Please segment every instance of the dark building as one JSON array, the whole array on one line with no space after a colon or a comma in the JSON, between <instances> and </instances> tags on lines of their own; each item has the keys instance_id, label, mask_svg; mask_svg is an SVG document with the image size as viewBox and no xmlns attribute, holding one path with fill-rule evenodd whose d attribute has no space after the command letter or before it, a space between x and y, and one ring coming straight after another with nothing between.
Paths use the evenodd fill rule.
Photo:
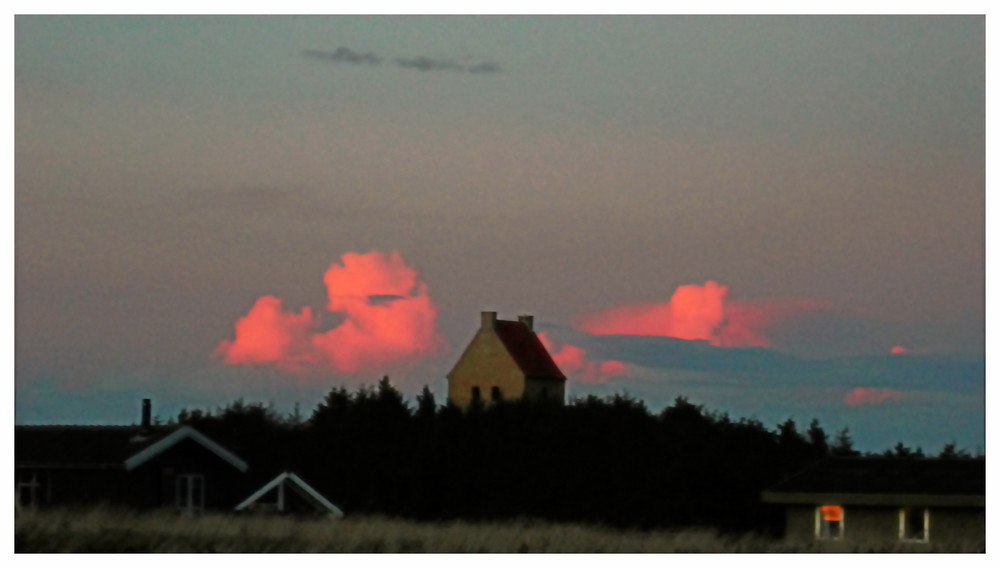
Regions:
<instances>
[{"instance_id":1,"label":"dark building","mask_svg":"<svg viewBox=\"0 0 1000 568\"><path fill-rule=\"evenodd\" d=\"M785 530L787 538L857 541L881 541L896 540L914 543L969 541L985 541L985 459L828 458L764 491L761 499L766 503L783 505L785 510Z\"/></svg>"},{"instance_id":2,"label":"dark building","mask_svg":"<svg viewBox=\"0 0 1000 568\"><path fill-rule=\"evenodd\" d=\"M282 472L233 508L237 512L245 511L254 513L275 514L313 515L320 514L339 518L344 516L343 511L293 472Z\"/></svg>"},{"instance_id":3,"label":"dark building","mask_svg":"<svg viewBox=\"0 0 1000 568\"><path fill-rule=\"evenodd\" d=\"M148 399L143 401L142 422L137 426L15 426L15 474L16 506L65 506L106 504L137 509L173 508L190 513L211 509L231 509L241 499L246 488L242 478L249 467L241 458L189 426L162 427L150 424L150 406Z\"/></svg>"}]
</instances>

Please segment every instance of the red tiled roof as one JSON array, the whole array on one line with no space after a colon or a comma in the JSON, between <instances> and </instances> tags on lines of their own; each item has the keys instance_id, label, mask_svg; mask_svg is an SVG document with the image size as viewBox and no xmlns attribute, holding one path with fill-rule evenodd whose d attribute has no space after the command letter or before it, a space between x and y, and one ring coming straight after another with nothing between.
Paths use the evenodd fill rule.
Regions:
<instances>
[{"instance_id":1,"label":"red tiled roof","mask_svg":"<svg viewBox=\"0 0 1000 568\"><path fill-rule=\"evenodd\" d=\"M565 376L559 369L535 333L520 321L508 321L498 320L495 324L495 331L519 367L527 378L541 379L566 380Z\"/></svg>"}]
</instances>

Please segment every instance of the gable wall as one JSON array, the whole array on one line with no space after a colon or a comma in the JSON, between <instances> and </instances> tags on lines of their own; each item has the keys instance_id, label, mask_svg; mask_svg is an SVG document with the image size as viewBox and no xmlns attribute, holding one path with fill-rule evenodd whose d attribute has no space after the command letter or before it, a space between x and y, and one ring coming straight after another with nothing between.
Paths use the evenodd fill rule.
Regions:
<instances>
[{"instance_id":1,"label":"gable wall","mask_svg":"<svg viewBox=\"0 0 1000 568\"><path fill-rule=\"evenodd\" d=\"M205 508L210 509L230 509L249 493L244 475L230 464L191 439L185 439L137 468L128 474L128 501L130 505L141 508L173 507L175 503L177 476L183 474L199 474L204 476L205 490Z\"/></svg>"},{"instance_id":2,"label":"gable wall","mask_svg":"<svg viewBox=\"0 0 1000 568\"><path fill-rule=\"evenodd\" d=\"M560 381L544 379L528 379L526 383L524 391L525 398L538 401L544 400L562 404L565 400L565 381Z\"/></svg>"},{"instance_id":3,"label":"gable wall","mask_svg":"<svg viewBox=\"0 0 1000 568\"><path fill-rule=\"evenodd\" d=\"M483 403L489 403L492 386L498 386L505 400L517 399L525 394L525 380L524 375L499 338L493 331L480 329L476 334L448 376L448 401L460 407L467 407L471 401L472 387L479 386Z\"/></svg>"}]
</instances>

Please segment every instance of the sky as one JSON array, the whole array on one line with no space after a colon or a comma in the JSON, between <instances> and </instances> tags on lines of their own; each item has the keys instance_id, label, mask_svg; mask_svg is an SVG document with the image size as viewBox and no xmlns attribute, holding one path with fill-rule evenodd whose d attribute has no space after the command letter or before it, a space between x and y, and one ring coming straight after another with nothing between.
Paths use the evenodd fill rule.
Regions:
<instances>
[{"instance_id":1,"label":"sky","mask_svg":"<svg viewBox=\"0 0 1000 568\"><path fill-rule=\"evenodd\" d=\"M657 412L680 396L735 419L752 417L773 428L791 417L803 429L814 417L831 435L846 426L859 449L880 452L899 442L934 454L951 441L972 452L985 451L986 35L984 16L17 16L14 21L15 421L19 423L133 423L146 396L163 421L185 408L213 409L239 399L309 414L331 388L372 385L385 375L411 398L426 384L443 402L448 372L478 327L480 311L497 311L501 320L532 313L536 329L568 378L568 396L629 394Z\"/></svg>"}]
</instances>

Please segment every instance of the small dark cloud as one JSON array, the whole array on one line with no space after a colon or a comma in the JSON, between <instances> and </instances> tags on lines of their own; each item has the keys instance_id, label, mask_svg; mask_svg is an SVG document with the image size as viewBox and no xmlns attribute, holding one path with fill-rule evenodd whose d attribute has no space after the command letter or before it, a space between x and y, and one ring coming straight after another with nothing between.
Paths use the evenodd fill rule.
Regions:
<instances>
[{"instance_id":1,"label":"small dark cloud","mask_svg":"<svg viewBox=\"0 0 1000 568\"><path fill-rule=\"evenodd\" d=\"M325 60L336 63L345 63L353 65L377 65L381 63L382 59L373 53L367 52L364 53L355 51L345 47L338 47L335 51L331 52L316 50L304 50L303 55L307 57Z\"/></svg>"},{"instance_id":2,"label":"small dark cloud","mask_svg":"<svg viewBox=\"0 0 1000 568\"><path fill-rule=\"evenodd\" d=\"M371 305L387 305L393 301L398 300L405 299L405 297L400 295L386 294L375 294L367 296L368 304Z\"/></svg>"},{"instance_id":3,"label":"small dark cloud","mask_svg":"<svg viewBox=\"0 0 1000 568\"><path fill-rule=\"evenodd\" d=\"M431 71L465 71L463 66L450 60L434 59L422 56L412 58L398 58L394 60L399 67L413 69L424 72Z\"/></svg>"},{"instance_id":4,"label":"small dark cloud","mask_svg":"<svg viewBox=\"0 0 1000 568\"><path fill-rule=\"evenodd\" d=\"M421 56L401 56L392 58L392 62L399 68L414 70L422 72L432 72L439 71L476 74L494 74L503 72L499 63L489 61L472 64L463 64L452 59ZM358 52L346 47L338 47L334 52L313 49L303 50L302 55L309 58L321 60L332 63L343 63L359 66L374 66L379 65L383 62L383 58L371 52Z\"/></svg>"},{"instance_id":5,"label":"small dark cloud","mask_svg":"<svg viewBox=\"0 0 1000 568\"><path fill-rule=\"evenodd\" d=\"M502 72L500 65L494 62L483 62L468 68L468 73L479 74L483 74L498 73Z\"/></svg>"}]
</instances>

